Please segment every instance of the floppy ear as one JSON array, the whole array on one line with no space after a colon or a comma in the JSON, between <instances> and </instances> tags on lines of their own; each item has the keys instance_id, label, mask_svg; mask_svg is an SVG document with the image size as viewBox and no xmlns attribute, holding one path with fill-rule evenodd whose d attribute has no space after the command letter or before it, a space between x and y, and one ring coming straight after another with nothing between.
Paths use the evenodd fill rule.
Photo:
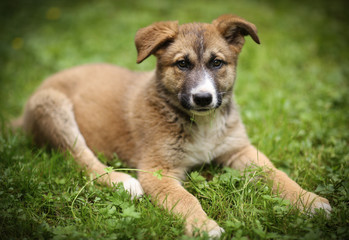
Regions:
<instances>
[{"instance_id":1,"label":"floppy ear","mask_svg":"<svg viewBox=\"0 0 349 240\"><path fill-rule=\"evenodd\" d=\"M237 50L240 51L245 41L243 36L250 35L255 42L259 44L260 44L260 41L257 34L257 29L254 24L251 23L237 16L229 15L223 15L218 18L212 22L212 23L226 40L228 43L237 47Z\"/></svg>"},{"instance_id":2,"label":"floppy ear","mask_svg":"<svg viewBox=\"0 0 349 240\"><path fill-rule=\"evenodd\" d=\"M178 32L178 21L168 21L166 22L161 22L155 23L147 27L141 29L137 31L135 38L135 44L138 52L137 63L141 63L145 59L156 52L162 46L169 41L174 39Z\"/></svg>"}]
</instances>

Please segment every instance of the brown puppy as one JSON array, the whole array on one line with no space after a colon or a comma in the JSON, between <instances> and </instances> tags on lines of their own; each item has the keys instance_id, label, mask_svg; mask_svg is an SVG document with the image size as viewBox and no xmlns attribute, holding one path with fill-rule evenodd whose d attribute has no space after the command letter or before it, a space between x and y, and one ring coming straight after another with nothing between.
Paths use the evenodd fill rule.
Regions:
<instances>
[{"instance_id":1,"label":"brown puppy","mask_svg":"<svg viewBox=\"0 0 349 240\"><path fill-rule=\"evenodd\" d=\"M284 173L276 169L268 158L251 145L232 97L238 56L244 44L244 36L250 35L255 42L259 43L256 27L243 19L230 15L223 15L210 24L198 23L180 25L176 22L159 22L138 31L135 40L138 53L138 64L153 53L157 58L156 72L136 73L114 66L102 64L81 66L61 72L47 79L29 100L24 111L23 122L24 129L32 134L38 143L48 143L54 146L71 152L79 164L87 169L89 174L104 174L106 166L98 160L93 151L101 152L110 157L115 153L130 166L150 172L161 170L163 174L174 178L165 177L160 180L149 173L139 171L137 180L124 173L114 172L103 176L99 181L110 185L121 182L132 196L140 196L144 192L157 199L160 205L186 218L186 233L190 235L196 227L214 237L220 236L223 231L216 222L208 218L197 199L185 190L177 179L183 179L187 170L196 165L214 160L223 165L242 170L250 166L259 166L265 169L267 178L273 181L273 189L300 208L308 207L313 211L318 208L323 209L329 212L331 208L327 200L303 189Z\"/></svg>"}]
</instances>

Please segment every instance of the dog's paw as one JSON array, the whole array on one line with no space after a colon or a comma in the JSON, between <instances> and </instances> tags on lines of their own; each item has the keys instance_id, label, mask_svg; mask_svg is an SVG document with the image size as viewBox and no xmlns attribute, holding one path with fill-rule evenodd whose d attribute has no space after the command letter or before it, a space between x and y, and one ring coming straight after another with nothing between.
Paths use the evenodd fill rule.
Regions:
<instances>
[{"instance_id":1,"label":"dog's paw","mask_svg":"<svg viewBox=\"0 0 349 240\"><path fill-rule=\"evenodd\" d=\"M303 205L305 202L304 210L308 209L310 214L312 215L316 214L320 209L320 211L322 210L329 216L332 210L328 200L315 194L311 192L307 192L302 198Z\"/></svg>"},{"instance_id":2,"label":"dog's paw","mask_svg":"<svg viewBox=\"0 0 349 240\"><path fill-rule=\"evenodd\" d=\"M206 221L202 227L201 229L202 231L206 231L209 237L209 239L219 239L224 232L225 232L224 229L219 226L215 221L210 219L211 220Z\"/></svg>"},{"instance_id":3,"label":"dog's paw","mask_svg":"<svg viewBox=\"0 0 349 240\"><path fill-rule=\"evenodd\" d=\"M122 181L125 190L130 193L132 199L136 198L140 198L144 193L143 189L139 181L136 179L132 177L131 177L127 179Z\"/></svg>"},{"instance_id":4,"label":"dog's paw","mask_svg":"<svg viewBox=\"0 0 349 240\"><path fill-rule=\"evenodd\" d=\"M324 210L327 215L331 215L330 214L332 210L332 209L330 205L328 200L324 198L320 197L316 197L318 198L315 198L310 208L311 213L314 214L319 210Z\"/></svg>"},{"instance_id":5,"label":"dog's paw","mask_svg":"<svg viewBox=\"0 0 349 240\"><path fill-rule=\"evenodd\" d=\"M186 226L186 234L189 236L201 236L205 235L209 237L209 239L216 239L220 238L223 233L225 232L224 229L219 226L214 220L205 218L207 219L201 219L202 220L196 219L187 219Z\"/></svg>"},{"instance_id":6,"label":"dog's paw","mask_svg":"<svg viewBox=\"0 0 349 240\"><path fill-rule=\"evenodd\" d=\"M130 194L132 199L136 198L140 198L143 194L144 192L142 187L139 181L128 174L119 172L112 172L107 175L103 177L107 178L104 180L111 186L115 186L120 183L123 183L123 188Z\"/></svg>"},{"instance_id":7,"label":"dog's paw","mask_svg":"<svg viewBox=\"0 0 349 240\"><path fill-rule=\"evenodd\" d=\"M225 232L224 229L218 226L217 227L209 231L208 234L211 240L212 239L216 239L220 238L223 233Z\"/></svg>"}]
</instances>

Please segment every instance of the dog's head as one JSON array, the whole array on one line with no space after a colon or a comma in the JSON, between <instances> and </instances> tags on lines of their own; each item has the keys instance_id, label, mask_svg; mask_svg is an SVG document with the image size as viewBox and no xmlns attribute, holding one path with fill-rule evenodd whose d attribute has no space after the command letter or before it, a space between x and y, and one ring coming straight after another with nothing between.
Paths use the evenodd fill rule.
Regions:
<instances>
[{"instance_id":1,"label":"dog's head","mask_svg":"<svg viewBox=\"0 0 349 240\"><path fill-rule=\"evenodd\" d=\"M166 90L168 96L172 103L192 113L199 115L203 115L230 102L231 96L236 74L237 59L245 41L243 36L250 35L255 42L259 44L259 39L257 35L257 30L254 25L239 17L230 15L223 15L210 24L200 23L192 23L179 26L177 22L158 22L139 30L136 35L135 40L138 53L137 63L141 62L153 53L157 58L157 78L162 87Z\"/></svg>"}]
</instances>

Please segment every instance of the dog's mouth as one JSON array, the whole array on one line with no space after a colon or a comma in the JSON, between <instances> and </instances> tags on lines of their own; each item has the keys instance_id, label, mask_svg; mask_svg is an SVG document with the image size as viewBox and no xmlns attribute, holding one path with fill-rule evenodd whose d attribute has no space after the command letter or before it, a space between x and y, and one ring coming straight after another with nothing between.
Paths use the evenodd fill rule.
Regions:
<instances>
[{"instance_id":1,"label":"dog's mouth","mask_svg":"<svg viewBox=\"0 0 349 240\"><path fill-rule=\"evenodd\" d=\"M206 109L200 108L202 109L190 109L189 111L193 114L199 116L207 116L212 114L217 108L204 108Z\"/></svg>"},{"instance_id":2,"label":"dog's mouth","mask_svg":"<svg viewBox=\"0 0 349 240\"><path fill-rule=\"evenodd\" d=\"M195 109L192 109L192 110L200 112L204 112L209 111L214 109L216 108L199 108Z\"/></svg>"}]
</instances>

